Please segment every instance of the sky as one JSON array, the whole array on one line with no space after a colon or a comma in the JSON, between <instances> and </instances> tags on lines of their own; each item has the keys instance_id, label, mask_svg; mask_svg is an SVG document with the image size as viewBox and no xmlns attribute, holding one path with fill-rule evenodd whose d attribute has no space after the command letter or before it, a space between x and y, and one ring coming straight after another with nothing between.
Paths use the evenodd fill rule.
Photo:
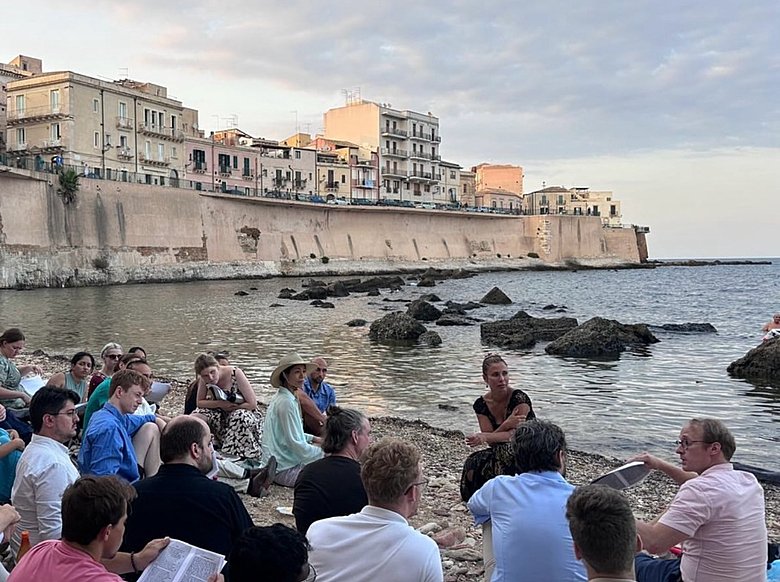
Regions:
<instances>
[{"instance_id":1,"label":"sky","mask_svg":"<svg viewBox=\"0 0 780 582\"><path fill-rule=\"evenodd\" d=\"M609 190L623 203L623 223L649 226L650 257L780 257L776 207L780 185L780 5L776 0L737 3L715 0L665 2L602 0L519 2L484 0L360 2L350 0L263 2L252 1L146 0L49 2L30 0L5 6L0 21L0 60L10 61L17 53L42 58L46 71L69 70L104 79L131 78L167 86L169 95L200 111L200 127L206 131L235 126L255 136L282 140L297 131L322 132L324 111L345 104L345 91L398 108L432 113L440 118L441 156L468 168L481 162L518 164L524 168L526 192L553 185Z\"/></svg>"}]
</instances>

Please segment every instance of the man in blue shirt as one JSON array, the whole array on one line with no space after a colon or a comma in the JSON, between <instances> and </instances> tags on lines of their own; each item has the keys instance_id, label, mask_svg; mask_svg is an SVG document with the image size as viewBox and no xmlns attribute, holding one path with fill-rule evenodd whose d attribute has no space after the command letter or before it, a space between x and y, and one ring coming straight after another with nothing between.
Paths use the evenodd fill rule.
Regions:
<instances>
[{"instance_id":1,"label":"man in blue shirt","mask_svg":"<svg viewBox=\"0 0 780 582\"><path fill-rule=\"evenodd\" d=\"M490 480L470 498L468 504L477 524L492 523L492 547L495 558L495 568L491 578L491 582L537 582L541 580L554 580L558 582L583 582L587 580L585 568L575 556L572 539L565 513L567 500L575 488L564 479L567 447L564 433L559 427L547 421L532 420L520 424L513 435L517 476L500 475Z\"/></svg>"},{"instance_id":2,"label":"man in blue shirt","mask_svg":"<svg viewBox=\"0 0 780 582\"><path fill-rule=\"evenodd\" d=\"M319 410L324 414L330 406L336 405L336 398L334 390L331 385L324 380L328 370L326 361L321 357L315 357L311 362L316 366L308 375L304 382L304 391L314 402Z\"/></svg>"},{"instance_id":3,"label":"man in blue shirt","mask_svg":"<svg viewBox=\"0 0 780 582\"><path fill-rule=\"evenodd\" d=\"M156 419L155 415L134 415L133 413L141 403L144 392L148 389L149 379L135 370L123 370L112 375L109 393L109 399L103 408L94 414L87 430L83 436L79 459L80 470L83 474L106 475L117 475L132 483L140 478L139 459L147 477L156 474L161 464L159 448L160 429L164 427L164 421Z\"/></svg>"}]
</instances>

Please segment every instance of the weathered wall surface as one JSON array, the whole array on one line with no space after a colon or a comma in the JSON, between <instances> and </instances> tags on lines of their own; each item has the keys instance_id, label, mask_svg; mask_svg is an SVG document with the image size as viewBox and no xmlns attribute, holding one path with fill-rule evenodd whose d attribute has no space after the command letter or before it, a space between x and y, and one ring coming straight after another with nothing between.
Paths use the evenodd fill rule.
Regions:
<instances>
[{"instance_id":1,"label":"weathered wall surface","mask_svg":"<svg viewBox=\"0 0 780 582\"><path fill-rule=\"evenodd\" d=\"M56 193L56 185L0 172L0 287L59 286L124 282L246 277L313 273L375 271L462 263L519 268L529 252L535 252L546 264L577 260L601 264L634 263L640 260L636 233L630 229L603 229L596 217L548 216L515 217L488 214L396 209L380 207L348 207L198 193L194 191L96 180L83 180L75 202L66 206Z\"/></svg>"}]
</instances>

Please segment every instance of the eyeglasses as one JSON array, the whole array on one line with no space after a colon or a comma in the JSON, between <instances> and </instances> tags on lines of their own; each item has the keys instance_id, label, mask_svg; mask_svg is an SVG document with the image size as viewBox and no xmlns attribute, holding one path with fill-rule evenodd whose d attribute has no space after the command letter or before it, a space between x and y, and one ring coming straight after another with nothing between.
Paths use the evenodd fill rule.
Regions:
<instances>
[{"instance_id":1,"label":"eyeglasses","mask_svg":"<svg viewBox=\"0 0 780 582\"><path fill-rule=\"evenodd\" d=\"M677 440L673 442L677 447L681 447L684 451L685 450L689 449L692 444L699 443L703 443L712 444L712 441L700 440Z\"/></svg>"},{"instance_id":2,"label":"eyeglasses","mask_svg":"<svg viewBox=\"0 0 780 582\"><path fill-rule=\"evenodd\" d=\"M115 360L119 360L124 355L120 354L108 354L103 357L105 358Z\"/></svg>"},{"instance_id":3,"label":"eyeglasses","mask_svg":"<svg viewBox=\"0 0 780 582\"><path fill-rule=\"evenodd\" d=\"M421 490L425 490L426 489L429 482L429 478L426 478L420 481L411 483L407 489L407 491L413 487L415 486L419 486Z\"/></svg>"},{"instance_id":4,"label":"eyeglasses","mask_svg":"<svg viewBox=\"0 0 780 582\"><path fill-rule=\"evenodd\" d=\"M317 573L314 567L310 562L308 565L309 569L306 578L304 578L302 582L315 582L315 581L317 577Z\"/></svg>"},{"instance_id":5,"label":"eyeglasses","mask_svg":"<svg viewBox=\"0 0 780 582\"><path fill-rule=\"evenodd\" d=\"M63 411L55 413L49 413L52 415L64 415L68 416L72 418L77 415L77 411L75 408L67 411Z\"/></svg>"}]
</instances>

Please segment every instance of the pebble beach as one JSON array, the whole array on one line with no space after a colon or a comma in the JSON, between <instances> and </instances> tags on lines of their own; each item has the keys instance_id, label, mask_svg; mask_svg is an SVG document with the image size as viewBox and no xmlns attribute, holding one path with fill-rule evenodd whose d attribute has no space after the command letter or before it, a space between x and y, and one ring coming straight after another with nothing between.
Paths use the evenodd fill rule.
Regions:
<instances>
[{"instance_id":1,"label":"pebble beach","mask_svg":"<svg viewBox=\"0 0 780 582\"><path fill-rule=\"evenodd\" d=\"M422 450L425 474L430 480L417 513L410 521L411 525L434 538L440 546L446 582L456 582L481 580L483 575L481 529L474 527L468 511L459 494L459 483L462 464L472 449L464 444L464 433L431 426L421 421L389 417L371 418L373 439L390 436L414 443ZM660 514L672 499L677 489L675 483L659 472L653 472L641 483L625 492L637 517L650 520ZM268 497L254 498L240 492L240 496L256 525L267 525L279 522L294 527L294 519L285 512L293 504L293 490L274 485ZM608 458L591 452L569 451L566 478L575 485L585 484L624 463L625 459ZM767 526L770 540L777 542L780 538L780 487L762 482L765 492ZM171 416L181 414L188 378L163 379L164 370L154 370L158 380L172 382L172 390L162 403L161 413ZM46 377L69 368L67 360L60 356L51 356L38 351L20 355L17 363L39 364ZM267 402L274 392L270 385L254 386L261 402Z\"/></svg>"}]
</instances>

